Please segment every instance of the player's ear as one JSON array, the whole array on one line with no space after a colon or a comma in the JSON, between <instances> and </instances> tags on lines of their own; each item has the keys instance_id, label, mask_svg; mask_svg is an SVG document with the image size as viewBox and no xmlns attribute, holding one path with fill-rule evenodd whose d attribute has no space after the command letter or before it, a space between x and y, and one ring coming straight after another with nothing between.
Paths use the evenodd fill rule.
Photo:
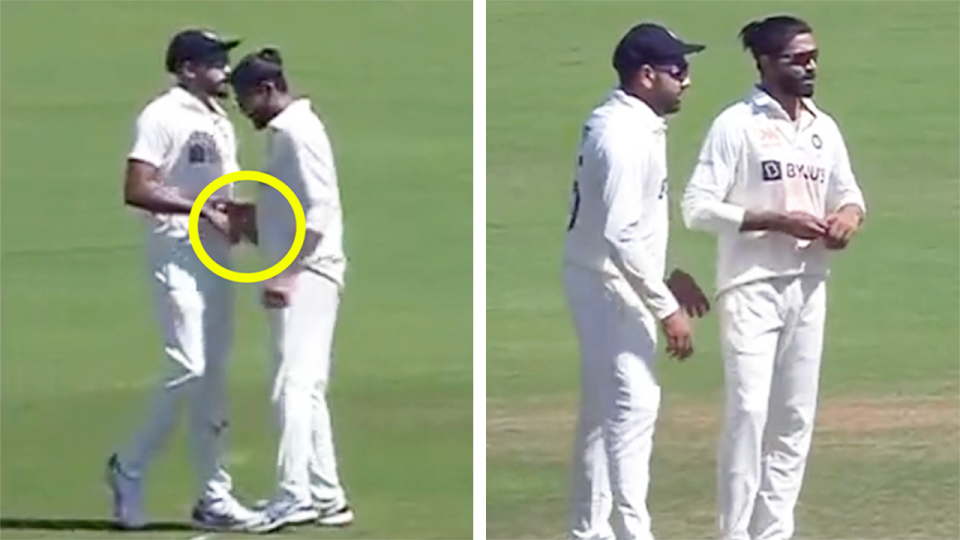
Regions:
<instances>
[{"instance_id":1,"label":"player's ear","mask_svg":"<svg viewBox=\"0 0 960 540\"><path fill-rule=\"evenodd\" d=\"M773 71L775 67L773 58L769 55L765 54L762 54L757 57L756 62L757 68L760 73L768 73Z\"/></svg>"},{"instance_id":2,"label":"player's ear","mask_svg":"<svg viewBox=\"0 0 960 540\"><path fill-rule=\"evenodd\" d=\"M196 78L197 72L196 66L193 62L189 61L183 61L177 69L177 75L188 80Z\"/></svg>"},{"instance_id":3,"label":"player's ear","mask_svg":"<svg viewBox=\"0 0 960 540\"><path fill-rule=\"evenodd\" d=\"M635 75L636 79L636 83L648 89L653 87L656 77L656 71L649 65L642 65Z\"/></svg>"}]
</instances>

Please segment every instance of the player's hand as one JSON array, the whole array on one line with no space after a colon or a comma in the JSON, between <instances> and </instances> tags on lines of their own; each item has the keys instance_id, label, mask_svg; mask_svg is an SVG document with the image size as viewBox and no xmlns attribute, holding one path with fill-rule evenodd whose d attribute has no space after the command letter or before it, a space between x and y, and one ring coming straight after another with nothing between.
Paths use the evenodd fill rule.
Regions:
<instances>
[{"instance_id":1,"label":"player's hand","mask_svg":"<svg viewBox=\"0 0 960 540\"><path fill-rule=\"evenodd\" d=\"M842 249L846 247L854 235L858 232L860 225L861 217L858 211L854 210L841 209L840 211L831 214L826 218L826 222L828 229L825 239L825 244L828 249Z\"/></svg>"},{"instance_id":2,"label":"player's hand","mask_svg":"<svg viewBox=\"0 0 960 540\"><path fill-rule=\"evenodd\" d=\"M225 203L225 210L231 219L231 225L237 229L236 233L241 239L245 239L251 243L256 244L258 240L258 232L256 224L256 207L254 203L242 201L229 201Z\"/></svg>"},{"instance_id":3,"label":"player's hand","mask_svg":"<svg viewBox=\"0 0 960 540\"><path fill-rule=\"evenodd\" d=\"M239 232L231 224L231 220L222 202L214 201L204 208L201 215L218 231L229 239L231 243L236 243L239 239Z\"/></svg>"},{"instance_id":4,"label":"player's hand","mask_svg":"<svg viewBox=\"0 0 960 540\"><path fill-rule=\"evenodd\" d=\"M810 214L803 212L796 211L784 214L781 218L778 229L782 232L800 239L813 240L821 238L825 236L829 228L825 221Z\"/></svg>"},{"instance_id":5,"label":"player's hand","mask_svg":"<svg viewBox=\"0 0 960 540\"><path fill-rule=\"evenodd\" d=\"M292 294L296 284L296 273L289 272L285 272L270 279L265 282L262 297L263 305L268 309L283 309L290 305Z\"/></svg>"},{"instance_id":6,"label":"player's hand","mask_svg":"<svg viewBox=\"0 0 960 540\"><path fill-rule=\"evenodd\" d=\"M693 352L692 331L689 321L684 313L681 309L662 320L663 330L667 340L666 349L669 356L678 360L683 360L690 356Z\"/></svg>"},{"instance_id":7,"label":"player's hand","mask_svg":"<svg viewBox=\"0 0 960 540\"><path fill-rule=\"evenodd\" d=\"M675 269L668 278L666 284L676 298L681 307L689 317L693 317L700 318L710 311L710 304L708 298L692 276L679 269Z\"/></svg>"}]
</instances>

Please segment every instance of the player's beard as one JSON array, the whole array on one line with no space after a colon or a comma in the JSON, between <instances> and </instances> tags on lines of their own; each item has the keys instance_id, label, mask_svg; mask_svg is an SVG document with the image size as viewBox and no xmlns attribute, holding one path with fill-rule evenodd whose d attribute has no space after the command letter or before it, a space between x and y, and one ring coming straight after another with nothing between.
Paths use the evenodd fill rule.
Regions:
<instances>
[{"instance_id":1,"label":"player's beard","mask_svg":"<svg viewBox=\"0 0 960 540\"><path fill-rule=\"evenodd\" d=\"M681 100L680 96L676 96L671 98L664 108L664 114L674 114L680 111L681 107Z\"/></svg>"},{"instance_id":2,"label":"player's beard","mask_svg":"<svg viewBox=\"0 0 960 540\"><path fill-rule=\"evenodd\" d=\"M225 99L229 97L229 87L226 77L224 79L218 82L213 84L210 93L213 96L219 99Z\"/></svg>"},{"instance_id":3,"label":"player's beard","mask_svg":"<svg viewBox=\"0 0 960 540\"><path fill-rule=\"evenodd\" d=\"M796 76L792 74L785 76L782 82L782 87L789 91L793 96L808 98L813 96L815 92L815 83L816 75L813 73Z\"/></svg>"},{"instance_id":4,"label":"player's beard","mask_svg":"<svg viewBox=\"0 0 960 540\"><path fill-rule=\"evenodd\" d=\"M674 114L680 111L682 104L682 96L683 92L681 89L680 93L672 94L674 93L665 93L662 100L663 104L661 108L662 112L662 115L667 115Z\"/></svg>"}]
</instances>

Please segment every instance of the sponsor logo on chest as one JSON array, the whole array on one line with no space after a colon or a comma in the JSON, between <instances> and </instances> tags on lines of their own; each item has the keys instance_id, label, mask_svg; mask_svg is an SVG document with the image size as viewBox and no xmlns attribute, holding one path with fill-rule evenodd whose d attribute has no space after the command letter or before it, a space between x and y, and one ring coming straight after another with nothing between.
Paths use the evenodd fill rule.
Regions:
<instances>
[{"instance_id":1,"label":"sponsor logo on chest","mask_svg":"<svg viewBox=\"0 0 960 540\"><path fill-rule=\"evenodd\" d=\"M808 181L821 183L825 181L826 177L825 168L807 163L782 160L765 160L760 163L762 171L762 177L763 181L781 181L785 179L790 179L801 178Z\"/></svg>"}]
</instances>

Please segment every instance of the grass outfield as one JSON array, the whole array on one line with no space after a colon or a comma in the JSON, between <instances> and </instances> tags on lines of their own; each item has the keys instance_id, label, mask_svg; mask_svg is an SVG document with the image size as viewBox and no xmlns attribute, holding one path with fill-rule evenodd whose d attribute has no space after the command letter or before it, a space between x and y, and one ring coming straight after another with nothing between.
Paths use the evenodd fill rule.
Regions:
<instances>
[{"instance_id":1,"label":"grass outfield","mask_svg":"<svg viewBox=\"0 0 960 540\"><path fill-rule=\"evenodd\" d=\"M736 33L749 19L788 10L810 20L822 50L817 100L838 119L869 203L869 223L850 249L837 260L830 294L821 411L798 518L798 538L957 538L960 533L958 464L958 326L958 187L960 155L958 53L960 11L954 2L492 2L488 4L487 79L487 230L488 292L487 529L489 538L557 538L564 533L568 507L570 451L578 393L576 346L560 283L560 258L579 127L589 111L615 83L609 56L622 33L639 19L654 19L670 25L685 39L709 45L692 63L693 85L686 95L683 112L671 120L668 146L673 202L672 256L712 287L714 242L710 236L683 231L676 202L710 121L722 108L745 94L756 76L751 58L737 46ZM697 355L685 364L659 363L664 399L654 453L650 503L657 538L714 538L715 451L722 389L715 314L697 324Z\"/></svg>"},{"instance_id":2,"label":"grass outfield","mask_svg":"<svg viewBox=\"0 0 960 540\"><path fill-rule=\"evenodd\" d=\"M352 261L339 329L331 401L343 477L358 516L354 527L341 531L302 529L294 535L329 538L465 538L472 532L472 318L471 314L472 44L471 4L464 2L345 3L290 2L4 2L2 9L2 350L2 538L97 538L110 511L102 477L107 453L127 438L141 418L162 365L158 328L152 318L140 223L121 206L121 175L136 112L167 83L162 62L167 39L182 25L211 25L225 34L244 38L241 54L265 43L281 46L293 86L312 97L328 125L338 162L345 215L347 249ZM258 286L238 284L238 329L229 387L233 419L231 469L240 492L252 498L270 495L275 482L276 441L269 418L267 320L257 302ZM182 426L151 472L147 486L149 517L172 525L137 538L192 538L199 533L182 529L195 492ZM241 166L257 169L264 149L263 140L231 106L241 140ZM258 269L248 252L242 267Z\"/></svg>"}]
</instances>

